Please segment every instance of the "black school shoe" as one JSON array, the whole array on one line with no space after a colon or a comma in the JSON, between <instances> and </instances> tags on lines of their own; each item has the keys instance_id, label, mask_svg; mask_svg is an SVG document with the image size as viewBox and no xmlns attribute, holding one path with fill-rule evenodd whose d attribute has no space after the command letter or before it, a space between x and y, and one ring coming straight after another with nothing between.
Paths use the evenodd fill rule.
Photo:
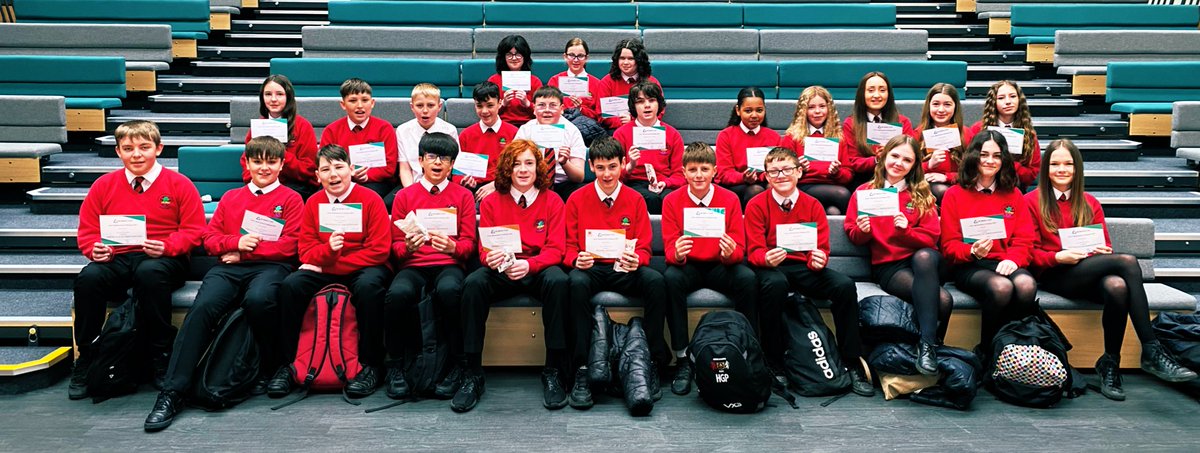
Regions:
<instances>
[{"instance_id":1,"label":"black school shoe","mask_svg":"<svg viewBox=\"0 0 1200 453\"><path fill-rule=\"evenodd\" d=\"M346 384L345 389L346 396L353 398L363 398L374 393L378 387L380 378L378 370L369 365L363 365L362 369L355 378Z\"/></svg>"},{"instance_id":2,"label":"black school shoe","mask_svg":"<svg viewBox=\"0 0 1200 453\"><path fill-rule=\"evenodd\" d=\"M925 375L938 375L938 365L935 345L920 340L917 347L916 368L919 373Z\"/></svg>"},{"instance_id":3,"label":"black school shoe","mask_svg":"<svg viewBox=\"0 0 1200 453\"><path fill-rule=\"evenodd\" d=\"M569 405L573 408L580 410L590 409L594 404L588 376L588 370L585 368L581 368L576 371L573 387L568 398Z\"/></svg>"},{"instance_id":4,"label":"black school shoe","mask_svg":"<svg viewBox=\"0 0 1200 453\"><path fill-rule=\"evenodd\" d=\"M434 395L435 398L445 400L453 398L460 387L463 383L465 372L464 368L465 364L460 362L456 364L453 369L449 372L444 379L435 386Z\"/></svg>"},{"instance_id":5,"label":"black school shoe","mask_svg":"<svg viewBox=\"0 0 1200 453\"><path fill-rule=\"evenodd\" d=\"M266 391L267 395L271 398L281 398L286 396L291 393L294 382L294 378L291 365L284 365L278 369L272 378L267 382Z\"/></svg>"},{"instance_id":6,"label":"black school shoe","mask_svg":"<svg viewBox=\"0 0 1200 453\"><path fill-rule=\"evenodd\" d=\"M852 380L851 390L856 394L866 397L872 397L876 394L872 383L868 380L866 378L862 371L857 369L849 369Z\"/></svg>"},{"instance_id":7,"label":"black school shoe","mask_svg":"<svg viewBox=\"0 0 1200 453\"><path fill-rule=\"evenodd\" d=\"M1099 358L1095 365L1095 369L1099 378L1099 387L1102 395L1112 400L1119 401L1124 401L1126 397L1122 387L1122 382L1117 359L1109 354L1105 353Z\"/></svg>"},{"instance_id":8,"label":"black school shoe","mask_svg":"<svg viewBox=\"0 0 1200 453\"><path fill-rule=\"evenodd\" d=\"M541 381L543 389L543 405L546 409L553 410L561 409L567 406L568 402L566 393L560 381L559 370L555 367L544 367L541 376Z\"/></svg>"},{"instance_id":9,"label":"black school shoe","mask_svg":"<svg viewBox=\"0 0 1200 453\"><path fill-rule=\"evenodd\" d=\"M467 412L473 409L478 403L485 391L485 382L484 377L481 371L467 372L461 380L461 385L457 390L451 402L451 408L454 412L461 413Z\"/></svg>"},{"instance_id":10,"label":"black school shoe","mask_svg":"<svg viewBox=\"0 0 1200 453\"><path fill-rule=\"evenodd\" d=\"M75 362L70 376L70 380L68 388L68 396L70 400L79 400L89 397L87 382L87 374L90 363L90 360L85 360L83 355Z\"/></svg>"},{"instance_id":11,"label":"black school shoe","mask_svg":"<svg viewBox=\"0 0 1200 453\"><path fill-rule=\"evenodd\" d=\"M177 392L169 390L160 392L157 398L154 406L144 423L144 430L147 432L154 432L163 430L171 425L175 416L183 409L183 403L182 396Z\"/></svg>"},{"instance_id":12,"label":"black school shoe","mask_svg":"<svg viewBox=\"0 0 1200 453\"><path fill-rule=\"evenodd\" d=\"M1179 364L1169 351L1164 348L1158 340L1142 344L1141 368L1145 371L1169 382L1187 382L1197 378L1197 373Z\"/></svg>"},{"instance_id":13,"label":"black school shoe","mask_svg":"<svg viewBox=\"0 0 1200 453\"><path fill-rule=\"evenodd\" d=\"M385 393L388 398L396 400L405 399L409 397L411 392L410 387L406 380L403 369L398 365L389 367L385 379Z\"/></svg>"},{"instance_id":14,"label":"black school shoe","mask_svg":"<svg viewBox=\"0 0 1200 453\"><path fill-rule=\"evenodd\" d=\"M690 361L687 357L677 358L677 363L676 368L671 386L672 393L679 395L687 395L691 391L693 376L693 368Z\"/></svg>"},{"instance_id":15,"label":"black school shoe","mask_svg":"<svg viewBox=\"0 0 1200 453\"><path fill-rule=\"evenodd\" d=\"M649 390L651 394L652 401L656 402L662 399L663 395L661 384L660 376L659 376L657 363L651 362L649 369Z\"/></svg>"}]
</instances>

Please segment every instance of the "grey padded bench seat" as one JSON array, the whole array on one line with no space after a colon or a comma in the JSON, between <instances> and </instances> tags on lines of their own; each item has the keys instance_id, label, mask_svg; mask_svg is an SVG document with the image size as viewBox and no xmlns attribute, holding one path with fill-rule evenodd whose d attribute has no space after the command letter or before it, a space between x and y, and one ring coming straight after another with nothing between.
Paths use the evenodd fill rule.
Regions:
<instances>
[{"instance_id":1,"label":"grey padded bench seat","mask_svg":"<svg viewBox=\"0 0 1200 453\"><path fill-rule=\"evenodd\" d=\"M302 44L306 58L405 58L416 57L442 59L463 59L472 57L474 45L473 30L469 28L343 26L307 26L302 28Z\"/></svg>"},{"instance_id":2,"label":"grey padded bench seat","mask_svg":"<svg viewBox=\"0 0 1200 453\"><path fill-rule=\"evenodd\" d=\"M1106 74L1106 64L1113 61L1193 61L1200 60L1200 30L1060 30L1055 33L1054 48L1054 64L1058 69L1058 74L1079 75Z\"/></svg>"},{"instance_id":3,"label":"grey padded bench seat","mask_svg":"<svg viewBox=\"0 0 1200 453\"><path fill-rule=\"evenodd\" d=\"M171 27L167 25L83 24L39 24L5 23L0 25L0 55L55 55L84 56L120 56L126 58L126 67L130 70L167 70L172 59Z\"/></svg>"},{"instance_id":4,"label":"grey padded bench seat","mask_svg":"<svg viewBox=\"0 0 1200 453\"><path fill-rule=\"evenodd\" d=\"M1147 0L976 0L976 12L979 13L981 18L997 17L1010 17L1008 14L1013 4L1086 4L1090 3L1119 4L1146 4ZM994 13L1003 13L1003 15L995 15ZM992 13L985 16L984 13Z\"/></svg>"},{"instance_id":5,"label":"grey padded bench seat","mask_svg":"<svg viewBox=\"0 0 1200 453\"><path fill-rule=\"evenodd\" d=\"M1182 101L1173 103L1172 120L1171 147L1177 148L1177 157L1185 158L1194 163L1200 160L1200 101Z\"/></svg>"},{"instance_id":6,"label":"grey padded bench seat","mask_svg":"<svg viewBox=\"0 0 1200 453\"><path fill-rule=\"evenodd\" d=\"M873 60L928 60L928 31L924 30L764 30L759 31L760 43L760 60L814 59L829 60L846 60L850 59Z\"/></svg>"},{"instance_id":7,"label":"grey padded bench seat","mask_svg":"<svg viewBox=\"0 0 1200 453\"><path fill-rule=\"evenodd\" d=\"M65 98L60 96L16 96L0 95L0 158L39 158L61 152L61 143L67 143Z\"/></svg>"}]
</instances>

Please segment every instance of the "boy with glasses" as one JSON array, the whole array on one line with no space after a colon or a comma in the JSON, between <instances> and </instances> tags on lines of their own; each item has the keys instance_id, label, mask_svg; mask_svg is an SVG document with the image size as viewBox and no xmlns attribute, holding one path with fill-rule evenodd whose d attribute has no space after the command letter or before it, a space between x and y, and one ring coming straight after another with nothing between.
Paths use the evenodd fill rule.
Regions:
<instances>
[{"instance_id":1,"label":"boy with glasses","mask_svg":"<svg viewBox=\"0 0 1200 453\"><path fill-rule=\"evenodd\" d=\"M568 199L584 178L584 160L588 151L578 128L569 121L562 117L563 93L557 88L550 86L543 86L534 93L534 118L520 127L514 139L526 139L535 142L542 151L545 157L552 162L554 190L563 199Z\"/></svg>"}]
</instances>

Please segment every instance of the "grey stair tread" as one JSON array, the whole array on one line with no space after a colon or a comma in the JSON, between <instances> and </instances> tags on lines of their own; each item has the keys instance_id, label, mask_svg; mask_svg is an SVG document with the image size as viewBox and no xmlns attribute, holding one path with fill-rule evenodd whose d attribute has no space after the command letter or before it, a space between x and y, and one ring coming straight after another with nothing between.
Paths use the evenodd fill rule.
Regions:
<instances>
[{"instance_id":1,"label":"grey stair tread","mask_svg":"<svg viewBox=\"0 0 1200 453\"><path fill-rule=\"evenodd\" d=\"M1200 192L1190 191L1088 191L1103 204L1142 205L1200 205Z\"/></svg>"},{"instance_id":2,"label":"grey stair tread","mask_svg":"<svg viewBox=\"0 0 1200 453\"><path fill-rule=\"evenodd\" d=\"M109 111L109 118L117 117L133 119L149 119L157 121L161 121L175 119L200 119L207 120L217 118L228 120L230 116L228 113L163 113L146 110L139 110L117 109Z\"/></svg>"},{"instance_id":3,"label":"grey stair tread","mask_svg":"<svg viewBox=\"0 0 1200 453\"><path fill-rule=\"evenodd\" d=\"M932 55L959 55L969 57L974 57L984 55L996 55L1019 56L1023 56L1026 51L1018 50L992 50L988 51L976 50L932 50L928 52Z\"/></svg>"},{"instance_id":4,"label":"grey stair tread","mask_svg":"<svg viewBox=\"0 0 1200 453\"><path fill-rule=\"evenodd\" d=\"M51 157L47 166L111 167L118 168L122 166L121 159L114 157L102 157L94 154L80 153L63 153ZM168 158L160 157L156 160L165 167L172 168L177 167L178 163L177 158Z\"/></svg>"},{"instance_id":5,"label":"grey stair tread","mask_svg":"<svg viewBox=\"0 0 1200 453\"><path fill-rule=\"evenodd\" d=\"M303 47L286 47L264 46L198 46L197 51L205 51L240 52L299 52L303 51Z\"/></svg>"},{"instance_id":6,"label":"grey stair tread","mask_svg":"<svg viewBox=\"0 0 1200 453\"><path fill-rule=\"evenodd\" d=\"M229 33L225 36L230 39L267 39L290 40L302 40L302 35L298 33L247 33L239 32L237 33Z\"/></svg>"},{"instance_id":7,"label":"grey stair tread","mask_svg":"<svg viewBox=\"0 0 1200 453\"><path fill-rule=\"evenodd\" d=\"M224 68L270 68L270 62L250 61L192 61L190 66L197 67Z\"/></svg>"},{"instance_id":8,"label":"grey stair tread","mask_svg":"<svg viewBox=\"0 0 1200 453\"><path fill-rule=\"evenodd\" d=\"M231 98L237 96L226 94L196 95L174 94L160 94L156 95L152 95L148 97L151 101L156 102L196 103L200 102L221 103L228 103Z\"/></svg>"},{"instance_id":9,"label":"grey stair tread","mask_svg":"<svg viewBox=\"0 0 1200 453\"><path fill-rule=\"evenodd\" d=\"M0 228L5 230L32 229L48 230L53 229L64 230L69 229L73 232L78 226L78 215L31 214L27 206L21 205L6 205L0 207Z\"/></svg>"},{"instance_id":10,"label":"grey stair tread","mask_svg":"<svg viewBox=\"0 0 1200 453\"><path fill-rule=\"evenodd\" d=\"M1075 106L1083 104L1083 100L1069 97L1044 97L1038 98L1027 98L1027 103L1031 106ZM1026 82L1020 82L1023 84Z\"/></svg>"},{"instance_id":11,"label":"grey stair tread","mask_svg":"<svg viewBox=\"0 0 1200 453\"><path fill-rule=\"evenodd\" d=\"M0 274L33 275L45 275L49 274L70 275L77 274L89 261L79 253L64 254L0 254Z\"/></svg>"},{"instance_id":12,"label":"grey stair tread","mask_svg":"<svg viewBox=\"0 0 1200 453\"><path fill-rule=\"evenodd\" d=\"M1071 82L1063 80L1056 80L1036 79L1038 80L1022 81L1018 82L1024 91L1034 87L1043 88L1048 87L1069 88L1072 86ZM966 84L968 88L988 89L995 81L979 80L968 80ZM943 52L941 51L930 51L933 52Z\"/></svg>"},{"instance_id":13,"label":"grey stair tread","mask_svg":"<svg viewBox=\"0 0 1200 453\"><path fill-rule=\"evenodd\" d=\"M941 21L954 20L959 18L959 15L952 11L949 13L897 13L896 18L898 20L930 20Z\"/></svg>"},{"instance_id":14,"label":"grey stair tread","mask_svg":"<svg viewBox=\"0 0 1200 453\"><path fill-rule=\"evenodd\" d=\"M947 43L951 44L970 43L990 43L994 41L994 38L986 37L928 37L928 43Z\"/></svg>"},{"instance_id":15,"label":"grey stair tread","mask_svg":"<svg viewBox=\"0 0 1200 453\"><path fill-rule=\"evenodd\" d=\"M108 122L121 123L132 120L148 120L163 124L197 124L201 123L210 124L224 124L229 123L230 119L229 114L192 114L170 113L145 112L141 115L119 116L112 116L108 117Z\"/></svg>"},{"instance_id":16,"label":"grey stair tread","mask_svg":"<svg viewBox=\"0 0 1200 453\"><path fill-rule=\"evenodd\" d=\"M0 348L0 364L11 365L39 360L59 349L59 347L51 346L39 346L35 347L25 346L4 346Z\"/></svg>"},{"instance_id":17,"label":"grey stair tread","mask_svg":"<svg viewBox=\"0 0 1200 453\"><path fill-rule=\"evenodd\" d=\"M1156 238L1171 239L1182 239L1186 236L1200 237L1200 223L1195 219L1171 219L1154 219L1155 232Z\"/></svg>"},{"instance_id":18,"label":"grey stair tread","mask_svg":"<svg viewBox=\"0 0 1200 453\"><path fill-rule=\"evenodd\" d=\"M259 17L284 16L320 16L324 17L328 15L328 10L311 10L289 9L262 9L257 12Z\"/></svg>"},{"instance_id":19,"label":"grey stair tread","mask_svg":"<svg viewBox=\"0 0 1200 453\"><path fill-rule=\"evenodd\" d=\"M171 83L212 83L248 85L258 85L262 83L262 78L248 77L221 77L199 76L173 75L165 75L157 77L160 84Z\"/></svg>"},{"instance_id":20,"label":"grey stair tread","mask_svg":"<svg viewBox=\"0 0 1200 453\"><path fill-rule=\"evenodd\" d=\"M230 143L228 136L216 136L212 137L200 136L174 136L164 135L161 140L164 145L169 146L217 146ZM97 138L95 142L101 145L108 146L116 146L116 141L114 136L109 135Z\"/></svg>"},{"instance_id":21,"label":"grey stair tread","mask_svg":"<svg viewBox=\"0 0 1200 453\"><path fill-rule=\"evenodd\" d=\"M63 319L70 322L73 296L71 290L17 290L7 289L0 292L5 297L0 297L0 320L40 318L50 319L54 318ZM0 351L0 363L15 363L5 361L4 353Z\"/></svg>"},{"instance_id":22,"label":"grey stair tread","mask_svg":"<svg viewBox=\"0 0 1200 453\"><path fill-rule=\"evenodd\" d=\"M1008 72L1020 70L1021 71L1032 71L1036 68L1032 65L1000 64L968 64L968 72L977 71L983 72L988 71L999 71ZM938 39L948 39L952 40L960 38L936 38ZM935 38L929 38L932 42Z\"/></svg>"},{"instance_id":23,"label":"grey stair tread","mask_svg":"<svg viewBox=\"0 0 1200 453\"><path fill-rule=\"evenodd\" d=\"M1196 176L1197 171L1188 167L1183 159L1168 157L1143 157L1135 162L1106 162L1100 161L1084 163L1085 175L1091 176L1090 172L1103 173L1110 173L1121 172L1135 174L1145 174L1164 175L1171 174L1187 176Z\"/></svg>"},{"instance_id":24,"label":"grey stair tread","mask_svg":"<svg viewBox=\"0 0 1200 453\"><path fill-rule=\"evenodd\" d=\"M1200 258L1188 257L1184 258L1168 257L1155 257L1153 260L1156 278L1181 278L1200 277Z\"/></svg>"},{"instance_id":25,"label":"grey stair tread","mask_svg":"<svg viewBox=\"0 0 1200 453\"><path fill-rule=\"evenodd\" d=\"M1117 139L1080 139L1072 138L1073 143L1082 150L1136 150L1141 147L1141 143L1133 140ZM1051 140L1047 139L1043 140L1039 138L1039 144L1044 150L1048 147Z\"/></svg>"},{"instance_id":26,"label":"grey stair tread","mask_svg":"<svg viewBox=\"0 0 1200 453\"><path fill-rule=\"evenodd\" d=\"M269 20L256 19L252 20L232 20L231 25L244 25L248 26L261 25L284 25L307 26L316 26L329 25L329 20Z\"/></svg>"},{"instance_id":27,"label":"grey stair tread","mask_svg":"<svg viewBox=\"0 0 1200 453\"><path fill-rule=\"evenodd\" d=\"M1035 117L1033 121L1035 128L1043 127L1082 126L1126 126L1128 122L1121 119L1119 115L1113 114L1087 114L1083 115L1068 117Z\"/></svg>"}]
</instances>

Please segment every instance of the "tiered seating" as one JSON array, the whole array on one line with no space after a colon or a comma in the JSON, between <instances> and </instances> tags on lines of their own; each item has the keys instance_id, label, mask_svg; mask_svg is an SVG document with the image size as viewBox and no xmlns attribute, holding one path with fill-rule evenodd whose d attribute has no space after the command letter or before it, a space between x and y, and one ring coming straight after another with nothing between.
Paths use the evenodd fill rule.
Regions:
<instances>
[{"instance_id":1,"label":"tiered seating","mask_svg":"<svg viewBox=\"0 0 1200 453\"><path fill-rule=\"evenodd\" d=\"M0 25L0 55L37 55L120 56L126 60L126 91L156 92L156 72L167 70L172 59L172 42L170 26L162 25L68 24L40 24L10 23Z\"/></svg>"},{"instance_id":2,"label":"tiered seating","mask_svg":"<svg viewBox=\"0 0 1200 453\"><path fill-rule=\"evenodd\" d=\"M979 18L988 20L988 34L993 35L1008 35L1010 31L1010 11L1013 5L1034 4L1085 4L1089 5L1096 4L1147 4L1146 0L1003 0L956 0L956 12L978 12Z\"/></svg>"},{"instance_id":3,"label":"tiered seating","mask_svg":"<svg viewBox=\"0 0 1200 453\"><path fill-rule=\"evenodd\" d=\"M1072 76L1072 95L1104 95L1106 64L1115 61L1200 61L1200 30L1060 30L1055 33L1054 50L1054 62L1058 73Z\"/></svg>"},{"instance_id":4,"label":"tiered seating","mask_svg":"<svg viewBox=\"0 0 1200 453\"><path fill-rule=\"evenodd\" d=\"M1194 164L1200 160L1200 102L1188 102L1177 102L1173 103L1172 120L1171 147L1176 148L1177 156L1188 159L1190 163Z\"/></svg>"},{"instance_id":5,"label":"tiered seating","mask_svg":"<svg viewBox=\"0 0 1200 453\"><path fill-rule=\"evenodd\" d=\"M1195 30L1200 22L1200 7L1181 5L1090 5L1083 7L1076 5L1016 5L1012 7L1011 32L1014 44L1027 46L1026 57L1027 62L1049 63L1054 61L1054 37L1057 30Z\"/></svg>"},{"instance_id":6,"label":"tiered seating","mask_svg":"<svg viewBox=\"0 0 1200 453\"><path fill-rule=\"evenodd\" d=\"M413 85L424 82L432 83L445 88L447 97L457 95L454 89L459 83L459 64L457 60L391 59L335 59L307 58L303 59L277 58L271 60L271 73L286 75L293 83L297 96L310 97L340 97L339 87L346 79L357 77L371 82L374 97L404 97L410 95Z\"/></svg>"},{"instance_id":7,"label":"tiered seating","mask_svg":"<svg viewBox=\"0 0 1200 453\"><path fill-rule=\"evenodd\" d=\"M123 57L37 56L0 56L0 95L51 96L65 96L67 131L105 131L105 110L121 106L126 92L125 82L126 66Z\"/></svg>"},{"instance_id":8,"label":"tiered seating","mask_svg":"<svg viewBox=\"0 0 1200 453\"><path fill-rule=\"evenodd\" d=\"M231 20L233 15L239 14L244 0L210 0L210 20L209 18L210 29L214 31L227 31L231 29Z\"/></svg>"},{"instance_id":9,"label":"tiered seating","mask_svg":"<svg viewBox=\"0 0 1200 453\"><path fill-rule=\"evenodd\" d=\"M965 62L945 61L837 61L813 60L809 61L780 61L779 66L779 99L796 99L804 88L813 85L821 85L828 89L835 99L853 99L858 85L864 74L873 71L881 71L888 77L896 100L923 99L932 85L939 82L949 83L960 88L960 92L966 88L967 66Z\"/></svg>"},{"instance_id":10,"label":"tiered seating","mask_svg":"<svg viewBox=\"0 0 1200 453\"><path fill-rule=\"evenodd\" d=\"M167 2L152 0L13 0L19 23L110 24L170 24L173 41L173 55L178 58L197 58L196 40L207 39L209 33L210 7L209 0L174 0Z\"/></svg>"},{"instance_id":11,"label":"tiered seating","mask_svg":"<svg viewBox=\"0 0 1200 453\"><path fill-rule=\"evenodd\" d=\"M61 152L61 144L67 142L66 111L64 97L38 96L0 96L0 183L36 183L41 181L41 165L44 157Z\"/></svg>"},{"instance_id":12,"label":"tiered seating","mask_svg":"<svg viewBox=\"0 0 1200 453\"><path fill-rule=\"evenodd\" d=\"M1200 101L1200 77L1195 77L1200 71L1200 61L1187 62L1121 62L1109 63L1107 69L1107 90L1106 101L1113 104L1111 110L1129 115L1130 135L1139 136L1171 136L1172 101Z\"/></svg>"}]
</instances>

